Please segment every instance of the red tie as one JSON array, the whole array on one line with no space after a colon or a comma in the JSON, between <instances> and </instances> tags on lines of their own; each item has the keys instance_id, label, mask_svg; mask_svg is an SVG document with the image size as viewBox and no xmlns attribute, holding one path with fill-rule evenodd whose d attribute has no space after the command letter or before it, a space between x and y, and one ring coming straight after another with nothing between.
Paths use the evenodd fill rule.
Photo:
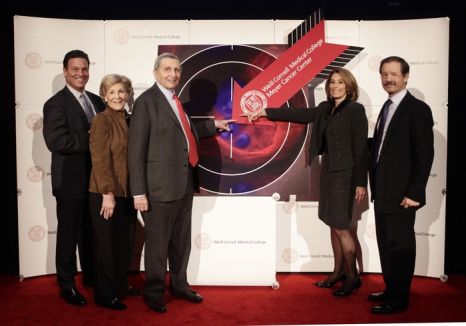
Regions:
<instances>
[{"instance_id":1,"label":"red tie","mask_svg":"<svg viewBox=\"0 0 466 326\"><path fill-rule=\"evenodd\" d=\"M190 128L186 115L184 111L181 103L178 97L174 94L173 95L173 99L175 100L181 122L185 133L189 143L189 162L193 167L197 165L198 161L197 145L196 144L195 138Z\"/></svg>"}]
</instances>

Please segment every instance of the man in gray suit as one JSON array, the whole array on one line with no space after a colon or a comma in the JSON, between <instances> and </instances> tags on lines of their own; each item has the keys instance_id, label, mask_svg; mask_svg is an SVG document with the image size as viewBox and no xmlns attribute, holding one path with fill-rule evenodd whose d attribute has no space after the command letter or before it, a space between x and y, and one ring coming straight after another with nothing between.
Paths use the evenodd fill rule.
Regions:
<instances>
[{"instance_id":1,"label":"man in gray suit","mask_svg":"<svg viewBox=\"0 0 466 326\"><path fill-rule=\"evenodd\" d=\"M425 205L426 199L425 190L434 157L433 124L432 112L428 105L412 95L406 89L409 73L409 64L400 57L392 56L382 60L380 64L380 72L382 84L389 97L380 113L374 134L372 150L372 167L370 171L370 182L375 213L376 233L383 277L385 284L385 291L369 295L369 300L380 303L372 308L373 314L388 314L404 310L408 307L410 286L414 274L416 250L416 243L414 228L416 210Z\"/></svg>"},{"instance_id":2,"label":"man in gray suit","mask_svg":"<svg viewBox=\"0 0 466 326\"><path fill-rule=\"evenodd\" d=\"M197 158L198 139L215 135L218 130L229 130L228 123L234 120L207 120L196 122L190 121L185 114L179 101L174 92L180 80L181 66L179 58L171 53L163 53L156 58L154 68L155 84L139 96L134 104L132 119L129 130L128 158L131 191L134 197L135 208L141 212L144 221L145 245L145 264L146 278L144 290L144 298L150 309L163 314L168 310L163 299L168 258L170 273L170 286L172 295L194 303L200 303L204 300L201 295L190 289L187 279L187 269L191 246L191 214L194 192L198 190L197 173Z\"/></svg>"}]
</instances>

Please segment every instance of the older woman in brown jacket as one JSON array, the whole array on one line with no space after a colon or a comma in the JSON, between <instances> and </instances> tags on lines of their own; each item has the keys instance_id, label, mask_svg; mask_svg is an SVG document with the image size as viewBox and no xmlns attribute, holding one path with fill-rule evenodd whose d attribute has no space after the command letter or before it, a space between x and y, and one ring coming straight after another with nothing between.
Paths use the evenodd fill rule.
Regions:
<instances>
[{"instance_id":1,"label":"older woman in brown jacket","mask_svg":"<svg viewBox=\"0 0 466 326\"><path fill-rule=\"evenodd\" d=\"M136 212L133 207L129 193L127 159L127 140L129 116L124 107L133 93L130 79L121 75L111 74L103 78L100 87L100 94L107 104L106 109L93 118L90 134L90 149L92 161L92 168L89 187L93 232L95 247L95 272L94 297L96 304L113 310L123 310L127 308L120 300L126 295L138 295L139 291L130 286L127 279L133 245L134 226L136 219Z\"/></svg>"}]
</instances>

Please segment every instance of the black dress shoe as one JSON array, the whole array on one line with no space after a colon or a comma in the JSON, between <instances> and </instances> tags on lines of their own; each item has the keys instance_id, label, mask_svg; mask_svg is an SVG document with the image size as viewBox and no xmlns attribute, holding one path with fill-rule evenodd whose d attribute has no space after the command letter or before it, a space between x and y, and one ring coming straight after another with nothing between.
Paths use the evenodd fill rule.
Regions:
<instances>
[{"instance_id":1,"label":"black dress shoe","mask_svg":"<svg viewBox=\"0 0 466 326\"><path fill-rule=\"evenodd\" d=\"M390 314L403 311L407 309L407 306L405 305L392 305L384 303L379 304L381 305L374 306L371 310L372 313L375 314Z\"/></svg>"},{"instance_id":2,"label":"black dress shoe","mask_svg":"<svg viewBox=\"0 0 466 326\"><path fill-rule=\"evenodd\" d=\"M357 289L361 287L362 284L361 279L357 279L356 281L349 283L344 283L342 287L341 288L336 290L332 293L334 296L338 296L343 297L347 296L355 292L356 292Z\"/></svg>"},{"instance_id":3,"label":"black dress shoe","mask_svg":"<svg viewBox=\"0 0 466 326\"><path fill-rule=\"evenodd\" d=\"M167 307L163 300L164 299L152 299L144 298L144 300L150 309L158 313L166 313L167 311Z\"/></svg>"},{"instance_id":4,"label":"black dress shoe","mask_svg":"<svg viewBox=\"0 0 466 326\"><path fill-rule=\"evenodd\" d=\"M95 301L97 305L110 309L115 310L124 310L126 309L126 305L119 300L119 299L115 297L116 298L111 299L95 298Z\"/></svg>"},{"instance_id":5,"label":"black dress shoe","mask_svg":"<svg viewBox=\"0 0 466 326\"><path fill-rule=\"evenodd\" d=\"M335 284L346 279L346 275L344 274L342 274L342 275L330 281L328 277L325 281L321 281L314 283L315 286L323 288L330 288Z\"/></svg>"},{"instance_id":6,"label":"black dress shoe","mask_svg":"<svg viewBox=\"0 0 466 326\"><path fill-rule=\"evenodd\" d=\"M378 292L374 293L368 295L368 300L374 302L382 302L386 297L383 291L382 292Z\"/></svg>"},{"instance_id":7,"label":"black dress shoe","mask_svg":"<svg viewBox=\"0 0 466 326\"><path fill-rule=\"evenodd\" d=\"M87 301L79 292L76 288L73 288L69 289L61 289L60 294L61 297L68 303L72 305L81 306L85 306L87 305Z\"/></svg>"},{"instance_id":8,"label":"black dress shoe","mask_svg":"<svg viewBox=\"0 0 466 326\"><path fill-rule=\"evenodd\" d=\"M190 302L195 303L199 303L203 302L203 297L198 293L192 290L188 290L184 292L172 292L173 296L184 299Z\"/></svg>"}]
</instances>

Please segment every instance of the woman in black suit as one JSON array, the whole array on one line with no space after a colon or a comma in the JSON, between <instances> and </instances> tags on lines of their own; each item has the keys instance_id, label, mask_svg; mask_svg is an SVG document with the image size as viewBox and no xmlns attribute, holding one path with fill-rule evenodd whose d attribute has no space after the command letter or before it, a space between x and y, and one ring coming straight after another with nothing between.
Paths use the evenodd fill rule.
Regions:
<instances>
[{"instance_id":1,"label":"woman in black suit","mask_svg":"<svg viewBox=\"0 0 466 326\"><path fill-rule=\"evenodd\" d=\"M288 121L302 123L313 123L310 151L311 160L318 155L322 155L322 169L320 183L319 218L330 227L331 240L335 263L333 273L326 279L315 284L319 287L329 288L339 281L343 281L342 287L332 292L335 296L347 296L362 285L356 267L356 242L351 233L353 204L355 200L359 202L366 197L368 152L367 145L367 133L368 125L364 107L356 101L359 95L357 82L351 72L343 68L337 68L331 72L325 84L325 88L328 100L321 103L316 108L310 109L296 108L274 109L264 109L248 115L250 122L262 116L266 116L270 120Z\"/></svg>"}]
</instances>

